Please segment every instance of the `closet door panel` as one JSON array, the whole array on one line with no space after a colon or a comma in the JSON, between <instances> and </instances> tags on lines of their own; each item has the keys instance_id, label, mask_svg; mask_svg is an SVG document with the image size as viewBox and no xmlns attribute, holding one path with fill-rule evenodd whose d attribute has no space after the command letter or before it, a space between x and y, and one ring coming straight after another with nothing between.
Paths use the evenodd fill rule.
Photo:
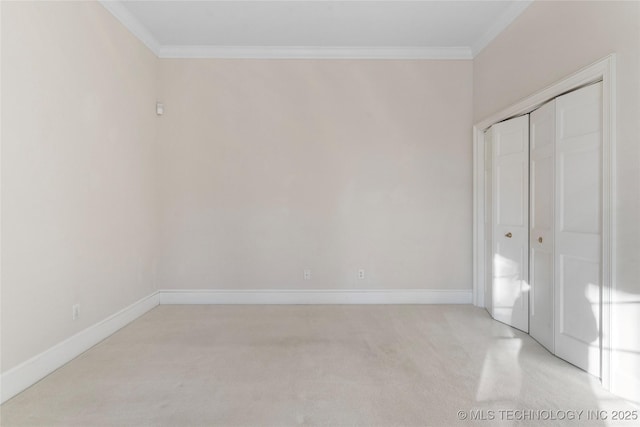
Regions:
<instances>
[{"instance_id":1,"label":"closet door panel","mask_svg":"<svg viewBox=\"0 0 640 427\"><path fill-rule=\"evenodd\" d=\"M555 337L555 351L558 356L595 375L600 377L600 321L601 251L602 191L601 187L602 159L602 84L598 83L556 98L556 202L555 298L556 310Z\"/></svg>"},{"instance_id":2,"label":"closet door panel","mask_svg":"<svg viewBox=\"0 0 640 427\"><path fill-rule=\"evenodd\" d=\"M493 316L492 291L492 279L493 275L492 258L492 253L493 249L492 244L492 154L492 130L488 129L485 133L485 169L484 173L485 205L484 219L485 253L484 267L485 269L485 296L484 300L487 311Z\"/></svg>"},{"instance_id":3,"label":"closet door panel","mask_svg":"<svg viewBox=\"0 0 640 427\"><path fill-rule=\"evenodd\" d=\"M555 167L554 156L556 127L555 126L555 101L551 101L530 114L530 180L530 226L530 335L553 353L554 349L554 299L554 290L553 286L554 276L554 228L554 179Z\"/></svg>"},{"instance_id":4,"label":"closet door panel","mask_svg":"<svg viewBox=\"0 0 640 427\"><path fill-rule=\"evenodd\" d=\"M529 148L528 116L522 116L496 124L491 128L492 140L492 250L492 315L496 319L528 333L528 239L529 227L528 222L529 210L528 206Z\"/></svg>"}]
</instances>

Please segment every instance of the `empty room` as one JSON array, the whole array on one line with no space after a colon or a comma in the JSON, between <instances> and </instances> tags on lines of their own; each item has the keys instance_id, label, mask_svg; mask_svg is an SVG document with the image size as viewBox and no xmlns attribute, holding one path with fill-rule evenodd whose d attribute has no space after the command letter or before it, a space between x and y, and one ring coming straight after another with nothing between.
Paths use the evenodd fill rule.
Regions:
<instances>
[{"instance_id":1,"label":"empty room","mask_svg":"<svg viewBox=\"0 0 640 427\"><path fill-rule=\"evenodd\" d=\"M4 426L289 426L640 425L640 1L240 1L24 1L0 1L0 190L0 424Z\"/></svg>"}]
</instances>

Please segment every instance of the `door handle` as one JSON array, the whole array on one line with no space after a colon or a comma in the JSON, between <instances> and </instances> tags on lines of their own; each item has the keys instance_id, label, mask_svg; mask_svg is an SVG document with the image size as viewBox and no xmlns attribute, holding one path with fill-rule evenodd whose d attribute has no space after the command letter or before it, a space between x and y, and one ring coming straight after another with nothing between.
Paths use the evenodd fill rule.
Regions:
<instances>
[{"instance_id":1,"label":"door handle","mask_svg":"<svg viewBox=\"0 0 640 427\"><path fill-rule=\"evenodd\" d=\"M505 237L510 238L512 238L512 234L513 233L509 232L505 234Z\"/></svg>"},{"instance_id":2,"label":"door handle","mask_svg":"<svg viewBox=\"0 0 640 427\"><path fill-rule=\"evenodd\" d=\"M539 243L542 243L543 242L543 238L541 237L539 237L538 240Z\"/></svg>"}]
</instances>

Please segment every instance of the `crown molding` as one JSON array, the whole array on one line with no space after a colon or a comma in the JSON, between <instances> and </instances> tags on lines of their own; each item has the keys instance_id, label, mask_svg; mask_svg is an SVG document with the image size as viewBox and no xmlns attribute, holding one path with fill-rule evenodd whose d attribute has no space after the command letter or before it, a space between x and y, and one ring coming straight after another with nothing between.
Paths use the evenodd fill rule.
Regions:
<instances>
[{"instance_id":1,"label":"crown molding","mask_svg":"<svg viewBox=\"0 0 640 427\"><path fill-rule=\"evenodd\" d=\"M161 45L146 27L118 0L98 0L106 9L159 58L202 58L235 59L398 59L467 60L472 59L479 53L526 9L534 0L521 0L514 2L472 46L446 47L373 47L339 46L242 46L182 45Z\"/></svg>"},{"instance_id":2,"label":"crown molding","mask_svg":"<svg viewBox=\"0 0 640 427\"><path fill-rule=\"evenodd\" d=\"M472 50L468 47L347 47L337 46L333 47L317 46L235 46L161 45L143 24L118 0L98 0L112 15L155 54L160 58L202 58L235 59L429 59L452 60L465 60L472 59Z\"/></svg>"},{"instance_id":3,"label":"crown molding","mask_svg":"<svg viewBox=\"0 0 640 427\"><path fill-rule=\"evenodd\" d=\"M471 47L472 58L476 56L494 39L503 31L532 4L534 0L519 0L513 3L512 3L510 7L502 13L483 35L474 42Z\"/></svg>"},{"instance_id":4,"label":"crown molding","mask_svg":"<svg viewBox=\"0 0 640 427\"><path fill-rule=\"evenodd\" d=\"M106 9L126 28L135 36L157 56L158 56L161 45L143 24L118 0L98 0L101 5Z\"/></svg>"},{"instance_id":5,"label":"crown molding","mask_svg":"<svg viewBox=\"0 0 640 427\"><path fill-rule=\"evenodd\" d=\"M194 46L160 46L158 53L159 58L225 58L234 59L238 58L249 59L427 59L460 60L472 59L471 49L467 47L335 47L313 46Z\"/></svg>"}]
</instances>

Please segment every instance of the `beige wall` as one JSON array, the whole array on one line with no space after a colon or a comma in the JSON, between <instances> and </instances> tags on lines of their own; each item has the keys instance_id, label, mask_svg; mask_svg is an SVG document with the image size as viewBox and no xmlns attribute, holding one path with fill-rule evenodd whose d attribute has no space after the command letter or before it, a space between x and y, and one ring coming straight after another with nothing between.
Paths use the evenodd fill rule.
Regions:
<instances>
[{"instance_id":1,"label":"beige wall","mask_svg":"<svg viewBox=\"0 0 640 427\"><path fill-rule=\"evenodd\" d=\"M159 288L216 289L381 289L404 288L437 289L471 289L472 152L470 130L472 122L472 61L260 60L160 60L161 97L167 109L159 125L159 162L161 197ZM303 269L312 269L312 281L303 281ZM357 269L366 269L366 280L357 280Z\"/></svg>"},{"instance_id":2,"label":"beige wall","mask_svg":"<svg viewBox=\"0 0 640 427\"><path fill-rule=\"evenodd\" d=\"M155 108L157 59L98 3L2 2L2 318L2 372L10 369L154 291L153 262L155 244ZM81 318L72 322L72 306L81 303Z\"/></svg>"},{"instance_id":3,"label":"beige wall","mask_svg":"<svg viewBox=\"0 0 640 427\"><path fill-rule=\"evenodd\" d=\"M398 288L469 289L471 281L471 173L472 61L159 61L98 3L12 3L2 2L2 373L160 288L314 288ZM152 107L159 93L166 105L166 115L158 120ZM81 304L81 316L75 323L71 318L71 305ZM162 252L160 280L156 280L156 250ZM304 283L301 271L311 267L314 279ZM366 269L366 280L355 279L358 267Z\"/></svg>"},{"instance_id":4,"label":"beige wall","mask_svg":"<svg viewBox=\"0 0 640 427\"><path fill-rule=\"evenodd\" d=\"M613 329L614 348L621 349L614 356L614 379L620 393L637 400L640 395L640 297L640 26L640 2L547 2L537 1L474 59L474 121L478 121L551 84L587 65L613 52L617 53L617 145L616 149L617 187L616 210L617 231L615 249L618 257L615 269L617 291L615 296L621 304L616 305Z\"/></svg>"}]
</instances>

